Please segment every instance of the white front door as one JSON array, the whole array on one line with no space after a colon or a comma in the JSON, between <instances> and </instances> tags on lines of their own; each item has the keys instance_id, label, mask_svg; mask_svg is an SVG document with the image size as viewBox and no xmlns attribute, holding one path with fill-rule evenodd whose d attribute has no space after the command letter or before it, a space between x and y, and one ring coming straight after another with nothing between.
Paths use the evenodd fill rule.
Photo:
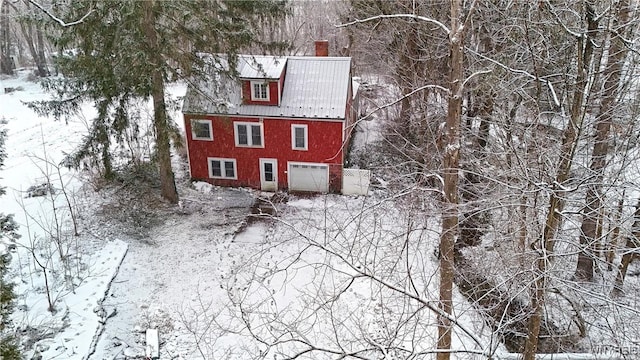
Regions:
<instances>
[{"instance_id":1,"label":"white front door","mask_svg":"<svg viewBox=\"0 0 640 360\"><path fill-rule=\"evenodd\" d=\"M260 169L261 189L264 191L277 191L278 187L277 178L277 159L260 159Z\"/></svg>"}]
</instances>

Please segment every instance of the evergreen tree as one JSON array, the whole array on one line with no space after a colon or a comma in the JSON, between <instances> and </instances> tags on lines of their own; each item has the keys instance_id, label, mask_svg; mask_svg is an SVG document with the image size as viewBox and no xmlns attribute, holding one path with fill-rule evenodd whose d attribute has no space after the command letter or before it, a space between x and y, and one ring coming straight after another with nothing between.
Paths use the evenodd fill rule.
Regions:
<instances>
[{"instance_id":1,"label":"evergreen tree","mask_svg":"<svg viewBox=\"0 0 640 360\"><path fill-rule=\"evenodd\" d=\"M7 327L10 322L10 315L13 309L13 303L15 296L13 289L13 284L6 281L5 277L7 272L10 258L5 250L6 246L2 246L8 241L15 241L18 237L17 230L17 226L11 214L5 214L0 212L0 359L9 360L19 360L21 357L14 337L6 333ZM0 169L3 168L6 155L4 148L6 134L6 130L0 129ZM0 186L0 196L5 195L5 189Z\"/></svg>"},{"instance_id":2,"label":"evergreen tree","mask_svg":"<svg viewBox=\"0 0 640 360\"><path fill-rule=\"evenodd\" d=\"M164 83L186 76L194 76L202 64L199 53L225 54L232 64L238 53L250 47L277 48L283 44L267 44L260 41L261 35L256 25L264 23L264 18L281 18L286 12L286 4L282 1L228 1L220 0L198 1L142 1L120 0L108 1L82 0L69 3L64 19L78 19L89 13L82 23L60 29L52 38L58 48L67 50L64 56L59 56L57 65L66 78L47 80L44 84L55 96L53 101L35 102L30 105L40 113L60 117L69 116L77 110L81 101L94 101L99 112L89 134L74 156L75 163L90 156L100 158L105 177L110 178L113 174L109 149L113 138L118 139L132 122L129 110L133 102L141 98L153 99L154 116L153 125L156 143L155 158L158 162L162 195L173 204L178 201L170 157L170 139L175 130L174 122L167 116Z\"/></svg>"}]
</instances>

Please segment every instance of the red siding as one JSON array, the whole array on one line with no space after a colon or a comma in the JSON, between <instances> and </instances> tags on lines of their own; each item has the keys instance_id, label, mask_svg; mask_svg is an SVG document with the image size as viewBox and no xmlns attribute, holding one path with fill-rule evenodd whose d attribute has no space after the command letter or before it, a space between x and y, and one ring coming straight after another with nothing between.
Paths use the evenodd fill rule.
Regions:
<instances>
[{"instance_id":1,"label":"red siding","mask_svg":"<svg viewBox=\"0 0 640 360\"><path fill-rule=\"evenodd\" d=\"M265 119L212 116L197 116L185 114L184 116L189 154L191 177L196 180L204 180L217 185L226 186L245 186L260 188L259 158L274 158L278 160L278 169L277 176L279 189L286 189L288 185L287 173L287 161L318 163L329 164L330 176L330 191L341 191L341 184L343 157L343 121L324 121L285 119ZM263 140L264 148L256 148L236 147L234 135L234 121L263 123ZM209 179L207 157L228 158L236 159L238 180ZM192 139L190 124L190 118L205 119L212 119L214 141L201 141ZM291 124L307 125L308 133L308 151L293 150L291 142Z\"/></svg>"},{"instance_id":2,"label":"red siding","mask_svg":"<svg viewBox=\"0 0 640 360\"><path fill-rule=\"evenodd\" d=\"M251 101L251 80L242 80L242 95L244 104L267 105L272 105L276 106L279 105L278 80L268 80L269 96L269 101Z\"/></svg>"}]
</instances>

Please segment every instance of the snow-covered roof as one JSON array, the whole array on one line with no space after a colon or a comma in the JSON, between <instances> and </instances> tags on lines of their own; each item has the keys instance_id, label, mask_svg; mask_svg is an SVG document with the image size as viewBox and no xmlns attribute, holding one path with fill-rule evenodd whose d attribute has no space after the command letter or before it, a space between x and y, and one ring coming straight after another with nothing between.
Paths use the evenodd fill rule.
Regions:
<instances>
[{"instance_id":1,"label":"snow-covered roof","mask_svg":"<svg viewBox=\"0 0 640 360\"><path fill-rule=\"evenodd\" d=\"M286 57L262 56L250 56L242 55L238 57L238 63L237 68L240 78L255 79L277 79L281 75L286 63Z\"/></svg>"},{"instance_id":2,"label":"snow-covered roof","mask_svg":"<svg viewBox=\"0 0 640 360\"><path fill-rule=\"evenodd\" d=\"M193 114L224 114L242 116L249 116L309 118L344 119L349 92L351 59L342 57L286 57L277 62L277 66L286 66L282 97L279 106L271 105L255 105L243 104L240 82L238 79L231 79L223 75L211 73L207 80L201 80L190 85L186 94L183 107L183 112ZM267 56L255 57L255 61L262 61L268 66L262 66L264 73L277 71L274 57ZM247 64L247 56L239 59L238 69L241 78L253 78L245 75L259 73L243 69Z\"/></svg>"}]
</instances>

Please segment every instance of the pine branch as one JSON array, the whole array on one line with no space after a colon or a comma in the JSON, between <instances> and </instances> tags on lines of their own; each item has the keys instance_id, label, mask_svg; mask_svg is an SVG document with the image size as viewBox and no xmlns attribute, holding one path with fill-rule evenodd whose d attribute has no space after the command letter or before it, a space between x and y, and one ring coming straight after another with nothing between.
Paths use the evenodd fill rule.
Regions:
<instances>
[{"instance_id":1,"label":"pine branch","mask_svg":"<svg viewBox=\"0 0 640 360\"><path fill-rule=\"evenodd\" d=\"M29 4L30 3L35 6L43 12L53 20L63 27L68 27L80 24L84 22L94 11L95 10L91 10L88 12L78 20L67 23L62 20L54 15L40 4L34 0L29 0Z\"/></svg>"}]
</instances>

